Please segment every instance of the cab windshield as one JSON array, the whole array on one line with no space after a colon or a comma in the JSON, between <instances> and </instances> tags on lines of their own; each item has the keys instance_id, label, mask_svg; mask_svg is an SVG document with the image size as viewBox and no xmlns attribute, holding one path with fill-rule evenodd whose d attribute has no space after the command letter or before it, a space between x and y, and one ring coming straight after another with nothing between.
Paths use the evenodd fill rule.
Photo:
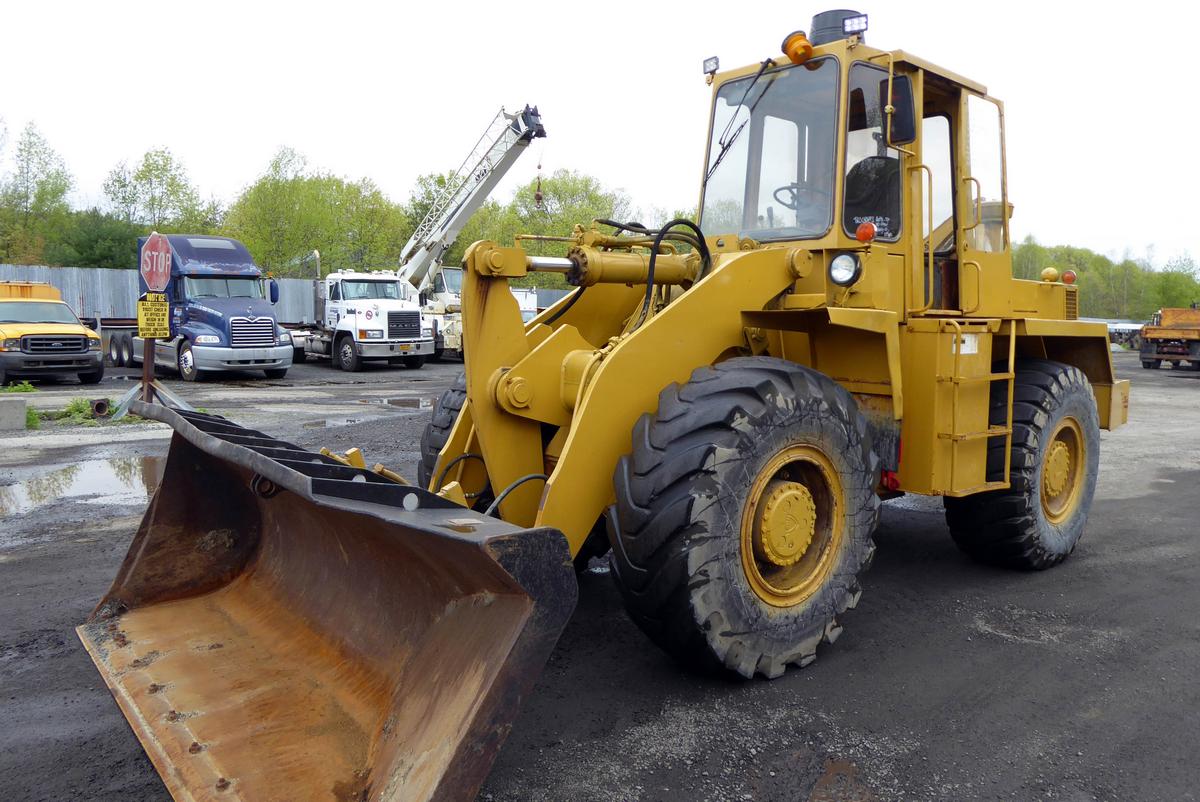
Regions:
<instances>
[{"instance_id":1,"label":"cab windshield","mask_svg":"<svg viewBox=\"0 0 1200 802\"><path fill-rule=\"evenodd\" d=\"M29 301L14 301L0 303L0 323L58 323L79 324L79 320L68 306L62 303Z\"/></svg>"},{"instance_id":2,"label":"cab windshield","mask_svg":"<svg viewBox=\"0 0 1200 802\"><path fill-rule=\"evenodd\" d=\"M836 146L838 65L831 56L725 83L717 92L701 219L702 228L709 234L735 233L761 241L812 238L825 234L832 222Z\"/></svg>"},{"instance_id":3,"label":"cab windshield","mask_svg":"<svg viewBox=\"0 0 1200 802\"><path fill-rule=\"evenodd\" d=\"M342 286L342 296L344 300L358 300L381 299L399 300L404 298L398 281L356 280L346 280L341 282Z\"/></svg>"},{"instance_id":4,"label":"cab windshield","mask_svg":"<svg viewBox=\"0 0 1200 802\"><path fill-rule=\"evenodd\" d=\"M440 292L448 292L460 295L462 286L462 270L458 268L443 268L435 280L435 291Z\"/></svg>"},{"instance_id":5,"label":"cab windshield","mask_svg":"<svg viewBox=\"0 0 1200 802\"><path fill-rule=\"evenodd\" d=\"M187 297L195 299L206 298L241 298L264 299L265 295L261 279L251 277L185 277L185 284Z\"/></svg>"}]
</instances>

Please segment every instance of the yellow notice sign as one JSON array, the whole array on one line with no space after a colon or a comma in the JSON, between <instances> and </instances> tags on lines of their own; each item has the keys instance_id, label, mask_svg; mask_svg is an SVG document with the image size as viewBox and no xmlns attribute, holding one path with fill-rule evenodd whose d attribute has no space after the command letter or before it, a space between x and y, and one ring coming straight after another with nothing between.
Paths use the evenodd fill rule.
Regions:
<instances>
[{"instance_id":1,"label":"yellow notice sign","mask_svg":"<svg viewBox=\"0 0 1200 802\"><path fill-rule=\"evenodd\" d=\"M137 304L138 336L144 338L168 339L170 335L169 328L169 305L165 294L157 293L147 293Z\"/></svg>"}]
</instances>

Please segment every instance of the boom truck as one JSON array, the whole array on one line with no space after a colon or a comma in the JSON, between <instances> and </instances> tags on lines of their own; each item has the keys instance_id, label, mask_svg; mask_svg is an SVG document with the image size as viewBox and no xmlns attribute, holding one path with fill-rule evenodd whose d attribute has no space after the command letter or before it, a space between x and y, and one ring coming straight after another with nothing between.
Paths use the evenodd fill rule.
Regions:
<instances>
[{"instance_id":1,"label":"boom truck","mask_svg":"<svg viewBox=\"0 0 1200 802\"><path fill-rule=\"evenodd\" d=\"M537 107L526 105L522 111L511 115L501 108L464 161L444 185L401 252L400 273L419 293L426 318L431 321L435 341L434 354L439 357L446 352L462 357L461 290L462 273L460 268L443 268L441 260L468 222L533 139L545 137L546 133Z\"/></svg>"},{"instance_id":2,"label":"boom truck","mask_svg":"<svg viewBox=\"0 0 1200 802\"><path fill-rule=\"evenodd\" d=\"M332 365L346 371L360 371L364 361L385 360L392 364L400 363L409 368L420 368L434 351L433 333L407 283L394 270L375 270L369 271L337 270L321 276L319 251L314 250L299 261L315 264L314 297L315 323L291 329L291 342L297 359L302 361L311 356L329 359Z\"/></svg>"},{"instance_id":3,"label":"boom truck","mask_svg":"<svg viewBox=\"0 0 1200 802\"><path fill-rule=\"evenodd\" d=\"M533 256L518 246L476 241L464 258L462 304L465 374L437 403L425 431L416 485L354 451L318 454L213 416L141 404L134 411L175 427L164 477L112 587L78 633L176 798L472 799L577 600L572 559L606 550L627 611L649 638L689 668L771 678L809 664L842 633L849 613L886 615L861 594L882 502L908 492L942 497L949 536L973 559L1015 569L1047 569L1067 558L1084 532L1096 484L1101 431L1127 420L1129 384L1114 377L1105 325L1077 320L1078 289L1061 281L1013 279L1001 104L982 85L904 51L868 46L865 15L840 10L816 15L811 31L788 34L781 55L727 71L705 63L713 94L698 217L650 229L614 220L579 225L564 257ZM566 274L574 293L525 323L508 282L540 270ZM953 237L932 236L948 218Z\"/></svg>"}]
</instances>

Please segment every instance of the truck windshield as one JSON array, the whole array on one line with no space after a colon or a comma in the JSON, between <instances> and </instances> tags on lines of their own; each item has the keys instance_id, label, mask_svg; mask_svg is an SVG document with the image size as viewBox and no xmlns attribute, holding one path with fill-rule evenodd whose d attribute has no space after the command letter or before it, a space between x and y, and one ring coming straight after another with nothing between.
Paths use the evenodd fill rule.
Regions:
<instances>
[{"instance_id":1,"label":"truck windshield","mask_svg":"<svg viewBox=\"0 0 1200 802\"><path fill-rule=\"evenodd\" d=\"M711 234L735 233L762 241L809 238L823 235L831 225L835 170L838 66L831 56L728 82L717 91L701 220L702 229Z\"/></svg>"},{"instance_id":2,"label":"truck windshield","mask_svg":"<svg viewBox=\"0 0 1200 802\"><path fill-rule=\"evenodd\" d=\"M66 304L50 302L22 301L0 302L0 323L60 323L79 324L79 320L73 312Z\"/></svg>"},{"instance_id":3,"label":"truck windshield","mask_svg":"<svg viewBox=\"0 0 1200 802\"><path fill-rule=\"evenodd\" d=\"M398 281L358 280L346 280L341 282L342 286L342 299L349 300L385 299L398 300L404 298Z\"/></svg>"},{"instance_id":4,"label":"truck windshield","mask_svg":"<svg viewBox=\"0 0 1200 802\"><path fill-rule=\"evenodd\" d=\"M265 298L262 280L252 277L185 277L185 284L188 298L246 298L261 299Z\"/></svg>"},{"instance_id":5,"label":"truck windshield","mask_svg":"<svg viewBox=\"0 0 1200 802\"><path fill-rule=\"evenodd\" d=\"M445 291L456 294L461 294L463 277L462 276L462 270L458 268L443 268L441 275L445 281Z\"/></svg>"}]
</instances>

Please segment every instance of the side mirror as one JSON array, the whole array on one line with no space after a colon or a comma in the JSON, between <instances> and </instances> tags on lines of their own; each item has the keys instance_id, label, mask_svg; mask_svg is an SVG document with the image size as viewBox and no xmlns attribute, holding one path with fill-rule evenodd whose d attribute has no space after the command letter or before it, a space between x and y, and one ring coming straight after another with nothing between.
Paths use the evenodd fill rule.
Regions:
<instances>
[{"instance_id":1,"label":"side mirror","mask_svg":"<svg viewBox=\"0 0 1200 802\"><path fill-rule=\"evenodd\" d=\"M888 117L889 145L901 145L910 143L916 140L915 109L911 81L909 76L893 76L891 98L894 111ZM880 106L886 109L888 102L888 79L880 81Z\"/></svg>"},{"instance_id":2,"label":"side mirror","mask_svg":"<svg viewBox=\"0 0 1200 802\"><path fill-rule=\"evenodd\" d=\"M270 279L269 284L269 296L271 304L277 304L280 296L280 291L278 282L274 279Z\"/></svg>"},{"instance_id":3,"label":"side mirror","mask_svg":"<svg viewBox=\"0 0 1200 802\"><path fill-rule=\"evenodd\" d=\"M426 292L421 292L418 299L419 301L419 305L423 307L428 304L428 297Z\"/></svg>"}]
</instances>

